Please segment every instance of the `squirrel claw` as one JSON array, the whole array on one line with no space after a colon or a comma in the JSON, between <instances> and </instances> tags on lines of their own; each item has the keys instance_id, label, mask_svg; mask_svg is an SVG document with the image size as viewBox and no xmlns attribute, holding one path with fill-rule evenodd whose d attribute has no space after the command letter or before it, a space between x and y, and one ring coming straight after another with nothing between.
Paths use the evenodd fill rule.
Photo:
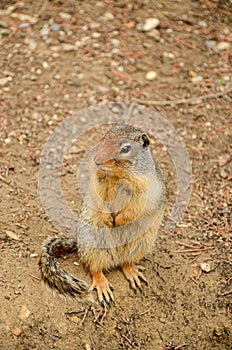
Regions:
<instances>
[{"instance_id":1,"label":"squirrel claw","mask_svg":"<svg viewBox=\"0 0 232 350\"><path fill-rule=\"evenodd\" d=\"M124 265L123 267L122 265L122 270L126 278L129 282L133 290L137 291L138 288L141 292L142 291L142 287L141 282L142 281L148 285L148 283L145 277L141 271L141 270L145 270L145 268L141 266L129 265Z\"/></svg>"},{"instance_id":2,"label":"squirrel claw","mask_svg":"<svg viewBox=\"0 0 232 350\"><path fill-rule=\"evenodd\" d=\"M93 291L95 288L97 291L99 303L104 306L105 304L106 302L109 306L111 302L114 302L114 297L112 292L113 288L113 286L109 283L107 279L102 272L99 272L92 275L93 282L89 290L89 291Z\"/></svg>"}]
</instances>

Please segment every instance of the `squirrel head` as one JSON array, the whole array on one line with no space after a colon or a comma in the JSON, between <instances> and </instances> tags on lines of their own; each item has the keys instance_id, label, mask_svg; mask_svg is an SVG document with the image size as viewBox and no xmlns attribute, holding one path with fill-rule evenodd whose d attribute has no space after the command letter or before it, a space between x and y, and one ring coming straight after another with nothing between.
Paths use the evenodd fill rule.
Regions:
<instances>
[{"instance_id":1,"label":"squirrel head","mask_svg":"<svg viewBox=\"0 0 232 350\"><path fill-rule=\"evenodd\" d=\"M137 172L144 168L144 162L149 160L150 156L150 151L149 149L150 141L146 133L144 133L141 129L133 127L129 125L118 125L104 134L98 146L95 154L93 159L98 169L102 172L104 172L110 175L122 175L122 171Z\"/></svg>"}]
</instances>

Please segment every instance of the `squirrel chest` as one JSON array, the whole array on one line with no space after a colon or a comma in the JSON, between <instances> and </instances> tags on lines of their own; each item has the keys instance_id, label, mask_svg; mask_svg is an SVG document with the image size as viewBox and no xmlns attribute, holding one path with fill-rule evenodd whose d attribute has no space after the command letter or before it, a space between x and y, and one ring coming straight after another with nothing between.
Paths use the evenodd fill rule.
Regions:
<instances>
[{"instance_id":1,"label":"squirrel chest","mask_svg":"<svg viewBox=\"0 0 232 350\"><path fill-rule=\"evenodd\" d=\"M130 223L138 216L141 211L143 204L146 199L147 187L147 183L146 179L133 178L132 176L123 174L122 172L115 175L102 173L98 170L95 182L95 188L96 194L103 204L103 208L98 208L99 210L97 216L109 227L115 227L125 225Z\"/></svg>"}]
</instances>

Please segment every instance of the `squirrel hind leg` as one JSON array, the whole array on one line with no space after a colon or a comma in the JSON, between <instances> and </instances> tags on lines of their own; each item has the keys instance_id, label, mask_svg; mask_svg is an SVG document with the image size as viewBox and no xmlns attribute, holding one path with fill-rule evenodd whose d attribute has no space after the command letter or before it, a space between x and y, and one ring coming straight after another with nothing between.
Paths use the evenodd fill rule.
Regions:
<instances>
[{"instance_id":1,"label":"squirrel hind leg","mask_svg":"<svg viewBox=\"0 0 232 350\"><path fill-rule=\"evenodd\" d=\"M133 290L137 291L138 288L141 292L142 291L142 287L141 282L142 280L147 286L148 284L148 283L145 277L141 271L145 270L145 268L141 266L137 266L133 264L125 264L121 266L122 271L124 275L129 282Z\"/></svg>"},{"instance_id":2,"label":"squirrel hind leg","mask_svg":"<svg viewBox=\"0 0 232 350\"><path fill-rule=\"evenodd\" d=\"M103 273L103 272L92 273L92 280L93 282L89 290L89 292L93 291L95 289L97 290L98 298L99 301L101 305L104 305L105 301L108 305L112 302L114 302L114 297L112 292L113 288L113 287L109 282Z\"/></svg>"}]
</instances>

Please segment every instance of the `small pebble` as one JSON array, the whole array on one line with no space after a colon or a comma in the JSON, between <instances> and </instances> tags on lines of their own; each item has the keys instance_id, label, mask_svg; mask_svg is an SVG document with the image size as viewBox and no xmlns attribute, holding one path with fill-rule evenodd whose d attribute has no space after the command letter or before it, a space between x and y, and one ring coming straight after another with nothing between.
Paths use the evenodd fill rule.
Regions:
<instances>
[{"instance_id":1,"label":"small pebble","mask_svg":"<svg viewBox=\"0 0 232 350\"><path fill-rule=\"evenodd\" d=\"M111 49L113 50L111 51L113 55L119 55L120 56L121 55L121 51L117 48L113 48L115 49Z\"/></svg>"},{"instance_id":2,"label":"small pebble","mask_svg":"<svg viewBox=\"0 0 232 350\"><path fill-rule=\"evenodd\" d=\"M114 38L112 39L111 40L112 45L116 46L116 47L120 46L120 40Z\"/></svg>"},{"instance_id":3,"label":"small pebble","mask_svg":"<svg viewBox=\"0 0 232 350\"><path fill-rule=\"evenodd\" d=\"M99 85L98 87L98 91L103 92L101 93L105 93L109 91L109 88L105 86Z\"/></svg>"},{"instance_id":4,"label":"small pebble","mask_svg":"<svg viewBox=\"0 0 232 350\"><path fill-rule=\"evenodd\" d=\"M149 31L146 33L148 37L150 37L158 41L160 38L160 34L159 30L155 29L154 29L150 31Z\"/></svg>"},{"instance_id":5,"label":"small pebble","mask_svg":"<svg viewBox=\"0 0 232 350\"><path fill-rule=\"evenodd\" d=\"M34 50L36 49L37 45L36 41L32 39L25 39L25 43L28 45L29 49L33 51Z\"/></svg>"},{"instance_id":6,"label":"small pebble","mask_svg":"<svg viewBox=\"0 0 232 350\"><path fill-rule=\"evenodd\" d=\"M96 29L100 27L100 23L96 22L91 22L89 25L91 29Z\"/></svg>"},{"instance_id":7,"label":"small pebble","mask_svg":"<svg viewBox=\"0 0 232 350\"><path fill-rule=\"evenodd\" d=\"M225 169L222 169L220 172L220 174L221 178L226 179L228 176L228 174Z\"/></svg>"},{"instance_id":8,"label":"small pebble","mask_svg":"<svg viewBox=\"0 0 232 350\"><path fill-rule=\"evenodd\" d=\"M68 52L75 51L76 49L75 45L70 44L66 43L63 43L62 46L63 51Z\"/></svg>"},{"instance_id":9,"label":"small pebble","mask_svg":"<svg viewBox=\"0 0 232 350\"><path fill-rule=\"evenodd\" d=\"M175 58L175 55L172 53L168 52L164 52L163 55L163 57L173 59Z\"/></svg>"},{"instance_id":10,"label":"small pebble","mask_svg":"<svg viewBox=\"0 0 232 350\"><path fill-rule=\"evenodd\" d=\"M47 36L49 34L50 30L48 24L45 24L41 30L40 31L41 36Z\"/></svg>"},{"instance_id":11,"label":"small pebble","mask_svg":"<svg viewBox=\"0 0 232 350\"><path fill-rule=\"evenodd\" d=\"M6 22L0 21L0 27L4 28L8 28L8 26Z\"/></svg>"},{"instance_id":12,"label":"small pebble","mask_svg":"<svg viewBox=\"0 0 232 350\"><path fill-rule=\"evenodd\" d=\"M5 85L9 82L13 80L12 77L8 77L10 76L0 79L0 86L4 86Z\"/></svg>"},{"instance_id":13,"label":"small pebble","mask_svg":"<svg viewBox=\"0 0 232 350\"><path fill-rule=\"evenodd\" d=\"M6 29L1 29L0 31L0 35L3 36L7 37L9 35L9 31Z\"/></svg>"},{"instance_id":14,"label":"small pebble","mask_svg":"<svg viewBox=\"0 0 232 350\"><path fill-rule=\"evenodd\" d=\"M34 114L33 112L32 118L38 122L42 122L43 119L41 114L36 112Z\"/></svg>"},{"instance_id":15,"label":"small pebble","mask_svg":"<svg viewBox=\"0 0 232 350\"><path fill-rule=\"evenodd\" d=\"M225 81L229 81L230 80L230 76L224 76L221 78Z\"/></svg>"},{"instance_id":16,"label":"small pebble","mask_svg":"<svg viewBox=\"0 0 232 350\"><path fill-rule=\"evenodd\" d=\"M198 74L194 71L189 71L189 75L192 77L196 77L197 75Z\"/></svg>"},{"instance_id":17,"label":"small pebble","mask_svg":"<svg viewBox=\"0 0 232 350\"><path fill-rule=\"evenodd\" d=\"M205 46L210 49L211 48L216 45L216 41L212 40L206 40L205 42Z\"/></svg>"},{"instance_id":18,"label":"small pebble","mask_svg":"<svg viewBox=\"0 0 232 350\"><path fill-rule=\"evenodd\" d=\"M96 39L101 37L101 33L96 32L95 31L92 35L93 38L97 38Z\"/></svg>"},{"instance_id":19,"label":"small pebble","mask_svg":"<svg viewBox=\"0 0 232 350\"><path fill-rule=\"evenodd\" d=\"M125 24L125 26L126 28L131 29L135 27L135 23L136 22L132 21Z\"/></svg>"},{"instance_id":20,"label":"small pebble","mask_svg":"<svg viewBox=\"0 0 232 350\"><path fill-rule=\"evenodd\" d=\"M21 23L19 27L25 29L23 28L28 28L29 27L29 23L23 22L25 23Z\"/></svg>"},{"instance_id":21,"label":"small pebble","mask_svg":"<svg viewBox=\"0 0 232 350\"><path fill-rule=\"evenodd\" d=\"M112 35L117 36L119 35L119 32L116 30L115 29L112 33Z\"/></svg>"},{"instance_id":22,"label":"small pebble","mask_svg":"<svg viewBox=\"0 0 232 350\"><path fill-rule=\"evenodd\" d=\"M69 320L74 323L79 323L81 319L77 316L75 315L73 315L69 317Z\"/></svg>"},{"instance_id":23,"label":"small pebble","mask_svg":"<svg viewBox=\"0 0 232 350\"><path fill-rule=\"evenodd\" d=\"M60 12L59 15L62 19L68 19L66 20L71 19L72 16L69 14L64 12Z\"/></svg>"},{"instance_id":24,"label":"small pebble","mask_svg":"<svg viewBox=\"0 0 232 350\"><path fill-rule=\"evenodd\" d=\"M207 28L207 23L204 21L199 21L198 24L199 27L203 28Z\"/></svg>"},{"instance_id":25,"label":"small pebble","mask_svg":"<svg viewBox=\"0 0 232 350\"><path fill-rule=\"evenodd\" d=\"M14 327L16 328L12 329L12 333L16 336L20 336L22 333L22 329L19 327Z\"/></svg>"},{"instance_id":26,"label":"small pebble","mask_svg":"<svg viewBox=\"0 0 232 350\"><path fill-rule=\"evenodd\" d=\"M203 81L203 77L201 76L194 76L196 77L192 77L191 80L193 82L199 82Z\"/></svg>"},{"instance_id":27,"label":"small pebble","mask_svg":"<svg viewBox=\"0 0 232 350\"><path fill-rule=\"evenodd\" d=\"M114 19L114 15L112 13L108 12L106 12L105 14L104 12L103 19L109 21Z\"/></svg>"},{"instance_id":28,"label":"small pebble","mask_svg":"<svg viewBox=\"0 0 232 350\"><path fill-rule=\"evenodd\" d=\"M42 65L44 69L48 69L49 68L49 64L47 62L43 62Z\"/></svg>"},{"instance_id":29,"label":"small pebble","mask_svg":"<svg viewBox=\"0 0 232 350\"><path fill-rule=\"evenodd\" d=\"M34 258L38 257L38 254L36 253L31 253L30 256L30 258Z\"/></svg>"},{"instance_id":30,"label":"small pebble","mask_svg":"<svg viewBox=\"0 0 232 350\"><path fill-rule=\"evenodd\" d=\"M143 47L146 49L150 50L153 49L154 45L153 43L150 43L146 41L143 42Z\"/></svg>"},{"instance_id":31,"label":"small pebble","mask_svg":"<svg viewBox=\"0 0 232 350\"><path fill-rule=\"evenodd\" d=\"M142 28L143 31L149 31L157 27L160 23L159 19L157 18L150 18L146 19L144 24Z\"/></svg>"},{"instance_id":32,"label":"small pebble","mask_svg":"<svg viewBox=\"0 0 232 350\"><path fill-rule=\"evenodd\" d=\"M219 51L226 50L230 48L230 43L226 42L221 42L217 44L217 48Z\"/></svg>"},{"instance_id":33,"label":"small pebble","mask_svg":"<svg viewBox=\"0 0 232 350\"><path fill-rule=\"evenodd\" d=\"M56 23L52 23L51 25L51 29L55 32L59 32L61 28L61 26L60 25Z\"/></svg>"},{"instance_id":34,"label":"small pebble","mask_svg":"<svg viewBox=\"0 0 232 350\"><path fill-rule=\"evenodd\" d=\"M20 317L21 320L24 320L28 318L30 314L30 312L27 307L26 305L22 305L19 317Z\"/></svg>"},{"instance_id":35,"label":"small pebble","mask_svg":"<svg viewBox=\"0 0 232 350\"><path fill-rule=\"evenodd\" d=\"M204 262L200 264L200 266L203 272L207 272L207 273L211 271L211 268L209 263Z\"/></svg>"},{"instance_id":36,"label":"small pebble","mask_svg":"<svg viewBox=\"0 0 232 350\"><path fill-rule=\"evenodd\" d=\"M150 71L146 74L145 79L151 81L156 79L157 77L157 73L154 71Z\"/></svg>"},{"instance_id":37,"label":"small pebble","mask_svg":"<svg viewBox=\"0 0 232 350\"><path fill-rule=\"evenodd\" d=\"M124 71L124 67L122 66L118 66L117 69L117 71L122 72Z\"/></svg>"},{"instance_id":38,"label":"small pebble","mask_svg":"<svg viewBox=\"0 0 232 350\"><path fill-rule=\"evenodd\" d=\"M95 5L97 6L95 7L105 7L105 4L103 2L99 1L97 1Z\"/></svg>"},{"instance_id":39,"label":"small pebble","mask_svg":"<svg viewBox=\"0 0 232 350\"><path fill-rule=\"evenodd\" d=\"M101 47L102 46L98 43L93 43L92 46L94 49L100 49Z\"/></svg>"}]
</instances>

